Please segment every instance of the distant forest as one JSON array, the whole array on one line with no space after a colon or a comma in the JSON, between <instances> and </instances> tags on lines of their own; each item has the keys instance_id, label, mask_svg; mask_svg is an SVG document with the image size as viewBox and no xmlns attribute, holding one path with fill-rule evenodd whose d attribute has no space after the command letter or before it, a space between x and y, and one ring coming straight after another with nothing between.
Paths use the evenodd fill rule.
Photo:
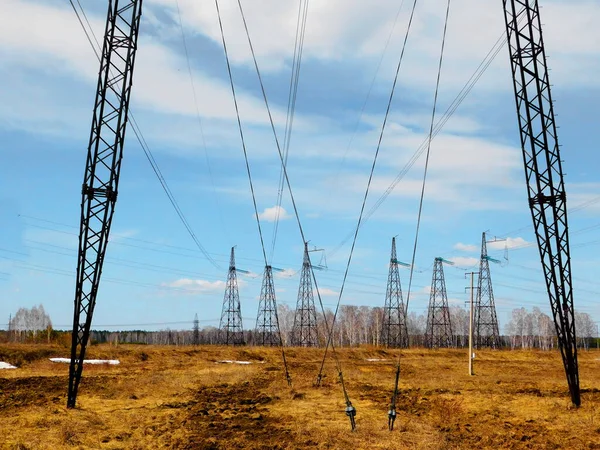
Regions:
<instances>
[{"instance_id":1,"label":"distant forest","mask_svg":"<svg viewBox=\"0 0 600 450\"><path fill-rule=\"evenodd\" d=\"M535 306L531 312L522 307L513 310L509 321L501 332L501 346L507 348L536 348L549 350L557 347L555 327L552 318ZM92 330L91 335L92 343L167 345L219 344L219 329L212 326L200 328L194 333L194 321L190 320L190 329L149 331L141 330L124 331ZM383 308L376 307L341 305L333 331L333 344L340 347L350 347L362 345L382 345L382 332ZM51 321L41 305L30 310L21 308L11 320L7 331L0 331L0 342L60 342L66 346L70 345L70 332L53 330ZM576 312L576 327L578 347L586 349L598 347L598 329L589 314ZM450 312L454 347L468 347L469 314L467 310L459 306L450 306ZM411 312L407 319L410 346L424 346L424 337L427 315ZM278 312L281 334L284 345L290 344L295 312L286 305L279 305ZM258 333L253 329L254 323L245 323L244 339L247 345L255 345L258 341ZM320 345L324 346L327 337L322 315L318 315L317 323ZM327 319L330 324L334 313L330 310L326 310Z\"/></svg>"}]
</instances>

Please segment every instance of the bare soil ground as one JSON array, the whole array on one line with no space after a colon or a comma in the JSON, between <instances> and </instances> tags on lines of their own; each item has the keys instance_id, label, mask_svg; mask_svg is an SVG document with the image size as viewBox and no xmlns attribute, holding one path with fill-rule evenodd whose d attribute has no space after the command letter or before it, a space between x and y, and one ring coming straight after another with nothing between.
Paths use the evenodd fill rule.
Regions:
<instances>
[{"instance_id":1,"label":"bare soil ground","mask_svg":"<svg viewBox=\"0 0 600 450\"><path fill-rule=\"evenodd\" d=\"M387 430L387 414L398 352L373 348L341 349L339 353L350 397L357 410L357 430L351 433L343 396L331 356L326 365L326 376L320 389L313 387L323 350L287 348L293 385L291 389L285 381L280 350L260 348L119 346L100 345L89 347L88 358L121 359L120 366L85 366L76 410L65 408L68 365L49 362L47 358L69 356L64 346L0 345L0 360L21 366L17 370L0 370L0 449L59 449L63 448L100 449L308 449L393 449L469 449L478 448L587 449L600 448L600 352L580 352L582 407L572 409L559 352L517 351L480 351L475 362L476 376L467 376L466 351L413 349L402 352L400 391L395 431ZM219 364L224 359L252 361L251 365Z\"/></svg>"}]
</instances>

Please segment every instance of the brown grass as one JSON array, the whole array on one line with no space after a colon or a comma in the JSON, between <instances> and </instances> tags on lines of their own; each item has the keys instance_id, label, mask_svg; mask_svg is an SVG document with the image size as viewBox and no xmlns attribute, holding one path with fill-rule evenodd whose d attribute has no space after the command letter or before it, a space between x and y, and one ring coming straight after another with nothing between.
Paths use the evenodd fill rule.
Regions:
<instances>
[{"instance_id":1,"label":"brown grass","mask_svg":"<svg viewBox=\"0 0 600 450\"><path fill-rule=\"evenodd\" d=\"M0 449L152 449L163 448L186 449L294 449L317 448L389 449L558 448L581 449L600 448L600 352L580 352L580 372L582 383L582 407L571 408L560 356L557 352L511 351L480 351L477 356L474 378L467 375L466 351L432 351L413 349L403 352L398 413L394 432L387 431L387 413L392 388L397 352L371 348L339 350L350 398L357 409L357 432L350 433L341 387L330 358L322 387L312 387L323 350L289 348L287 352L294 387L289 388L284 379L279 350L258 348L117 346L103 345L89 347L88 357L121 359L121 366L86 366L76 409L65 408L68 365L50 363L48 356L69 356L66 348L58 346L0 345L0 360L21 363L18 370L0 372ZM246 366L215 363L223 359L250 360L253 364ZM381 358L385 361L367 362L366 358Z\"/></svg>"}]
</instances>

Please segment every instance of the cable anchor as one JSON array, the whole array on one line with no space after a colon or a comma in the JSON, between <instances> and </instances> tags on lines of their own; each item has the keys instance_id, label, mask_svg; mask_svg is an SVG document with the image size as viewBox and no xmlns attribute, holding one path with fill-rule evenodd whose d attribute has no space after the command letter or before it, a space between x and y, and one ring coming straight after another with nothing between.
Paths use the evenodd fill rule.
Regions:
<instances>
[{"instance_id":1,"label":"cable anchor","mask_svg":"<svg viewBox=\"0 0 600 450\"><path fill-rule=\"evenodd\" d=\"M389 410L388 413L388 427L390 431L393 431L394 425L394 423L396 419L397 414L396 412L395 405L391 405Z\"/></svg>"},{"instance_id":2,"label":"cable anchor","mask_svg":"<svg viewBox=\"0 0 600 450\"><path fill-rule=\"evenodd\" d=\"M355 431L356 426L355 419L356 413L356 409L349 400L347 404L345 411L346 415L349 417L352 431Z\"/></svg>"}]
</instances>

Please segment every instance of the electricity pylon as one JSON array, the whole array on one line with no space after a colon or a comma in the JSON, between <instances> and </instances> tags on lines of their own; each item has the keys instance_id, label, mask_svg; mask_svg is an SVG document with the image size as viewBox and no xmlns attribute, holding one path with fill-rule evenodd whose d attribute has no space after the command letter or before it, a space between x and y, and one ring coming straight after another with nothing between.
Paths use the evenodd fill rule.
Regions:
<instances>
[{"instance_id":1,"label":"electricity pylon","mask_svg":"<svg viewBox=\"0 0 600 450\"><path fill-rule=\"evenodd\" d=\"M260 345L267 346L274 346L280 344L280 339L277 312L277 308L274 285L273 281L272 266L266 265L265 269L259 302L259 306L256 325L258 333L258 341Z\"/></svg>"},{"instance_id":2,"label":"electricity pylon","mask_svg":"<svg viewBox=\"0 0 600 450\"><path fill-rule=\"evenodd\" d=\"M498 262L487 255L486 236L485 231L482 235L482 242L478 284L474 322L475 330L475 344L476 348L488 347L493 348L498 348L500 344L499 339L499 329L492 286L489 262Z\"/></svg>"},{"instance_id":3,"label":"electricity pylon","mask_svg":"<svg viewBox=\"0 0 600 450\"><path fill-rule=\"evenodd\" d=\"M198 345L200 344L199 321L198 316L196 312L195 317L193 324L193 337L192 335L193 341L193 345L197 346Z\"/></svg>"},{"instance_id":4,"label":"electricity pylon","mask_svg":"<svg viewBox=\"0 0 600 450\"><path fill-rule=\"evenodd\" d=\"M382 330L382 343L387 347L408 347L408 336L405 306L403 300L398 265L407 265L398 261L396 255L396 243L395 236L392 240L392 244L388 280L384 310Z\"/></svg>"},{"instance_id":5,"label":"electricity pylon","mask_svg":"<svg viewBox=\"0 0 600 450\"><path fill-rule=\"evenodd\" d=\"M538 0L503 0L508 41L521 142L530 207L559 345L569 387L572 403L576 406L580 405L580 395L570 257L566 197L560 153L544 45Z\"/></svg>"},{"instance_id":6,"label":"electricity pylon","mask_svg":"<svg viewBox=\"0 0 600 450\"><path fill-rule=\"evenodd\" d=\"M219 328L220 334L220 343L226 345L244 345L244 340L241 311L235 263L235 256L234 251L235 247L232 246L229 267L225 291Z\"/></svg>"},{"instance_id":7,"label":"electricity pylon","mask_svg":"<svg viewBox=\"0 0 600 450\"><path fill-rule=\"evenodd\" d=\"M446 347L450 347L452 342L452 331L445 282L443 268L443 263L447 263L453 265L453 263L440 257L435 258L433 273L428 312L427 325L425 339L426 346L430 348Z\"/></svg>"},{"instance_id":8,"label":"electricity pylon","mask_svg":"<svg viewBox=\"0 0 600 450\"><path fill-rule=\"evenodd\" d=\"M308 243L305 243L304 256L298 293L297 304L292 332L292 345L297 346L308 347L317 346L318 342L317 323L312 282L312 271L308 248Z\"/></svg>"},{"instance_id":9,"label":"electricity pylon","mask_svg":"<svg viewBox=\"0 0 600 450\"><path fill-rule=\"evenodd\" d=\"M82 190L81 212L71 350L67 407L75 407L92 320L117 196L134 66L142 7L142 0L109 0L106 26L102 47L98 80Z\"/></svg>"}]
</instances>

